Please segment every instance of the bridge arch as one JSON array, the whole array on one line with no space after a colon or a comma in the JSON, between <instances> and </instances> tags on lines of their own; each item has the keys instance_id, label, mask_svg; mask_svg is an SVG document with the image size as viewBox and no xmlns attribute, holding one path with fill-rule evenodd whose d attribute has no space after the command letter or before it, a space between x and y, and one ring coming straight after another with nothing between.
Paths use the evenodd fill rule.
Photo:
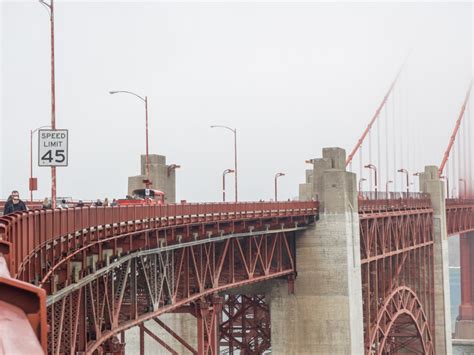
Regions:
<instances>
[{"instance_id":1,"label":"bridge arch","mask_svg":"<svg viewBox=\"0 0 474 355\"><path fill-rule=\"evenodd\" d=\"M431 328L421 303L415 292L407 286L402 286L397 288L387 297L385 302L378 312L377 320L367 351L370 354L386 354L395 352L405 349L410 353L429 354L434 354L433 340L431 332Z\"/></svg>"}]
</instances>

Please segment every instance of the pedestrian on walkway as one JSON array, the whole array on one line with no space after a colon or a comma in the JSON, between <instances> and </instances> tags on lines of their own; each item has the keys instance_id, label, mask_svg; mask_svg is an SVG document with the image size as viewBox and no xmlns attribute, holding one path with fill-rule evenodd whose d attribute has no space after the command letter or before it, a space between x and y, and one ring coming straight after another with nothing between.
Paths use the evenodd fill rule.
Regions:
<instances>
[{"instance_id":1,"label":"pedestrian on walkway","mask_svg":"<svg viewBox=\"0 0 474 355\"><path fill-rule=\"evenodd\" d=\"M19 193L16 189L11 192L11 199L9 198L5 204L4 207L3 211L3 215L5 215L16 212L23 211L27 211L27 208L25 204L21 199L20 201Z\"/></svg>"},{"instance_id":2,"label":"pedestrian on walkway","mask_svg":"<svg viewBox=\"0 0 474 355\"><path fill-rule=\"evenodd\" d=\"M45 209L51 209L51 203L50 203L48 198L46 197L45 197L42 204L42 208Z\"/></svg>"}]
</instances>

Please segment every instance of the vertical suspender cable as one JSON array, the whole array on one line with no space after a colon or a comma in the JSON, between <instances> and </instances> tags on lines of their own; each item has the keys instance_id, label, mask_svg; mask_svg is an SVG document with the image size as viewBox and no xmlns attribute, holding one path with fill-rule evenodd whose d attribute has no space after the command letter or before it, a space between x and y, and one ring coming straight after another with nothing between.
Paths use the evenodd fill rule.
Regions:
<instances>
[{"instance_id":1,"label":"vertical suspender cable","mask_svg":"<svg viewBox=\"0 0 474 355\"><path fill-rule=\"evenodd\" d=\"M467 170L468 170L467 174L466 174L468 178L467 181L469 194L469 198L471 197L472 191L472 167L471 158L472 154L471 145L471 133L472 135L471 128L471 103L469 103L467 107Z\"/></svg>"},{"instance_id":2,"label":"vertical suspender cable","mask_svg":"<svg viewBox=\"0 0 474 355\"><path fill-rule=\"evenodd\" d=\"M372 157L372 137L371 130L369 130L369 160L369 164L373 164ZM373 182L372 175L374 174L369 174L369 179L370 191L373 191Z\"/></svg>"},{"instance_id":3,"label":"vertical suspender cable","mask_svg":"<svg viewBox=\"0 0 474 355\"><path fill-rule=\"evenodd\" d=\"M392 138L393 146L393 169L392 173L394 174L393 182L394 180L394 190L398 192L398 185L396 176L397 164L397 147L396 140L397 142L396 130L395 109L396 96L394 91L392 98L392 134L393 140Z\"/></svg>"},{"instance_id":4,"label":"vertical suspender cable","mask_svg":"<svg viewBox=\"0 0 474 355\"><path fill-rule=\"evenodd\" d=\"M384 121L385 125L385 151L386 171L386 182L389 181L389 172L390 168L389 159L389 145L388 138L389 140L388 133L388 124L389 126L387 111L387 106L384 107L385 119Z\"/></svg>"},{"instance_id":5,"label":"vertical suspender cable","mask_svg":"<svg viewBox=\"0 0 474 355\"><path fill-rule=\"evenodd\" d=\"M381 119L377 120L376 130L377 140L377 166L381 173L383 171L383 167L381 165L381 161L380 142L380 120ZM379 173L380 178L379 178L381 181L382 174ZM381 183L379 180L378 184L381 185Z\"/></svg>"}]
</instances>

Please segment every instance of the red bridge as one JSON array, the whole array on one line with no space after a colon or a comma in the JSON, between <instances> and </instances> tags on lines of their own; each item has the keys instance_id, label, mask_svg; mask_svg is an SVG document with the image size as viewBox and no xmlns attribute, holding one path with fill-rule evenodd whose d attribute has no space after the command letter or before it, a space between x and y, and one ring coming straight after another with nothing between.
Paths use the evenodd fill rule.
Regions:
<instances>
[{"instance_id":1,"label":"red bridge","mask_svg":"<svg viewBox=\"0 0 474 355\"><path fill-rule=\"evenodd\" d=\"M127 330L138 327L140 353L145 354L145 335L171 353L216 354L223 350L229 353L260 354L270 350L276 353L352 353L379 354L398 353L439 354L451 352L451 332L447 236L461 234L461 257L462 301L457 319L456 336L474 336L474 203L471 192L470 152L463 146L455 147L469 95L469 89L440 168L428 165L419 176L420 193L409 192L409 175L406 169L398 169L406 178L406 192L388 193L389 180L387 175L385 193L378 190L376 159L362 155L362 145L369 136L395 84L396 79L348 159L341 148L325 148L321 159L311 159L312 167L300 189L300 201L191 204L172 204L160 206L94 207L28 211L0 217L0 353L123 354L127 348ZM362 177L364 167L374 172L374 192L363 193L354 173L347 171L358 153ZM193 334L185 336L178 331L177 322L166 322L161 319L166 313L195 318ZM453 175L464 183L456 198L445 198L445 183ZM458 154L457 171L443 173L450 154ZM149 326L153 321L160 330L159 334Z\"/></svg>"}]
</instances>

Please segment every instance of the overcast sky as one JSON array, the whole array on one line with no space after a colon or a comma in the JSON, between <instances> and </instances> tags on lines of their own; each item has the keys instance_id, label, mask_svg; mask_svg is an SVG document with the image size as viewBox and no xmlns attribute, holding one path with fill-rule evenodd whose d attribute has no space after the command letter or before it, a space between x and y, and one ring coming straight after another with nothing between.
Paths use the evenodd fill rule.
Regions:
<instances>
[{"instance_id":1,"label":"overcast sky","mask_svg":"<svg viewBox=\"0 0 474 355\"><path fill-rule=\"evenodd\" d=\"M239 196L242 201L273 198L273 176L277 171L287 173L280 180L280 198L292 198L298 194L298 184L304 180L305 159L321 156L321 147L336 146L351 150L383 97L407 53L412 51L385 115L402 120L401 138L406 162L400 161L413 171L418 171L426 164L439 164L472 74L473 16L472 3L313 3L227 2L223 3L179 2L81 2L56 1L56 44L57 128L70 129L69 168L58 168L58 196L89 199L125 196L127 189L127 177L139 174L139 155L145 151L144 112L141 102L130 96L110 96L109 90L130 90L149 97L150 127L150 152L167 155L167 161L183 166L177 173L177 198L192 201L213 201L221 199L221 171L233 167L233 143L231 132L209 129L211 123L237 127L239 142ZM6 198L11 189L18 189L25 199L28 195L29 157L29 130L50 123L49 21L47 11L36 1L2 1L1 6L1 133L0 198ZM50 195L50 168L38 168L35 148L34 174L39 180L38 199ZM393 173L380 173L390 178Z\"/></svg>"}]
</instances>

